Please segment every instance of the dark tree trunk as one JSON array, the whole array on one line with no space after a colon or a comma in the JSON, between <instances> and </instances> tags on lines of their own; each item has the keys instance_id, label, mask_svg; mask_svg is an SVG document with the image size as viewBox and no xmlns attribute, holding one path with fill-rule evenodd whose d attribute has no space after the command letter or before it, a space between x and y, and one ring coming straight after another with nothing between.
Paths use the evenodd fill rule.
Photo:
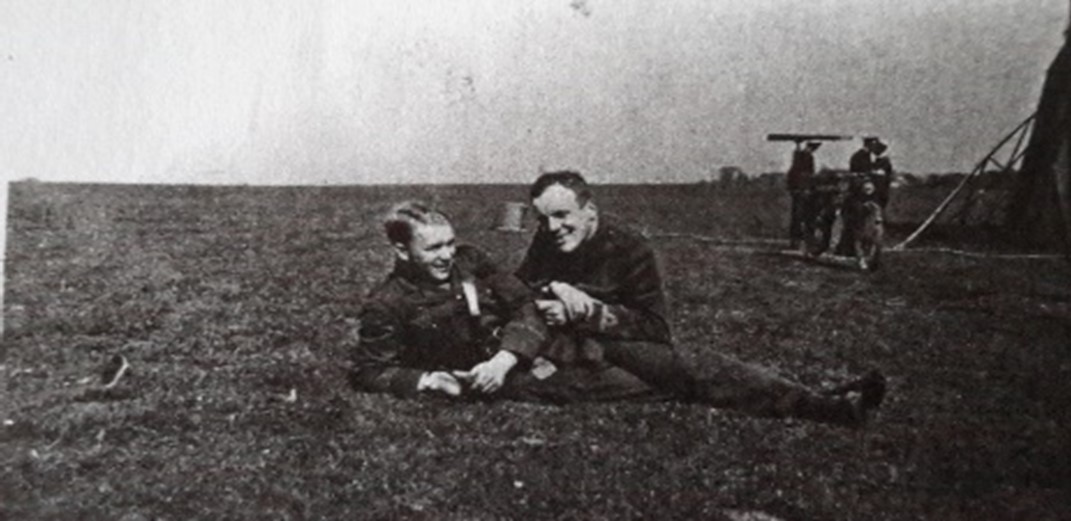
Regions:
<instances>
[{"instance_id":1,"label":"dark tree trunk","mask_svg":"<svg viewBox=\"0 0 1071 521\"><path fill-rule=\"evenodd\" d=\"M1065 37L1065 43L1049 68L1038 105L1033 130L1008 210L1007 226L1010 236L1029 246L1052 250L1061 249L1066 252L1071 248L1071 186L1071 175L1068 170L1071 141L1071 47Z\"/></svg>"}]
</instances>

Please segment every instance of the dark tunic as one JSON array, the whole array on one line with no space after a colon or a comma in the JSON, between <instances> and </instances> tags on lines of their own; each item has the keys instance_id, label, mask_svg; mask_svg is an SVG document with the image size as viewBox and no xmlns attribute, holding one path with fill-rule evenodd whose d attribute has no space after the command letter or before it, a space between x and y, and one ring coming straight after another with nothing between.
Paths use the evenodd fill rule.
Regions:
<instances>
[{"instance_id":1,"label":"dark tunic","mask_svg":"<svg viewBox=\"0 0 1071 521\"><path fill-rule=\"evenodd\" d=\"M538 231L517 275L537 291L552 281L567 282L604 303L590 323L551 328L551 353L554 346L570 345L561 339L571 340L583 349L595 344L603 358L592 362L603 362L620 375L634 375L657 391L668 393L662 397L734 409L760 416L796 416L827 421L852 420L854 413L847 402L820 397L798 384L785 379L768 369L744 363L710 349L702 349L698 367L684 362L671 342L666 303L659 271L653 251L643 236L602 221L595 235L570 254L563 254L556 249L549 234ZM652 395L637 384L615 383L611 385L586 386L578 395L587 399L608 399Z\"/></svg>"},{"instance_id":2,"label":"dark tunic","mask_svg":"<svg viewBox=\"0 0 1071 521\"><path fill-rule=\"evenodd\" d=\"M865 148L861 148L850 156L849 167L849 171L852 173L869 173L874 169L874 165L870 151Z\"/></svg>"},{"instance_id":3,"label":"dark tunic","mask_svg":"<svg viewBox=\"0 0 1071 521\"><path fill-rule=\"evenodd\" d=\"M792 162L786 176L787 178L787 186L790 191L796 191L803 190L809 187L809 184L815 172L815 162L813 154L807 150L797 150L793 152Z\"/></svg>"},{"instance_id":4,"label":"dark tunic","mask_svg":"<svg viewBox=\"0 0 1071 521\"><path fill-rule=\"evenodd\" d=\"M578 288L602 303L590 321L575 327L586 336L604 340L634 340L668 343L672 340L667 320L667 308L660 274L654 253L643 237L627 229L603 222L599 224L596 234L571 253L563 254L557 250L551 236L544 232L537 232L525 258L517 272L517 276L535 290L539 291L552 281L565 282Z\"/></svg>"},{"instance_id":5,"label":"dark tunic","mask_svg":"<svg viewBox=\"0 0 1071 521\"><path fill-rule=\"evenodd\" d=\"M512 351L523 361L529 361L537 355L546 337L546 328L532 301L533 295L527 287L511 274L498 271L482 252L470 246L460 246L457 250L448 289L422 278L411 265L399 262L386 280L370 294L360 316L359 342L352 351L352 382L358 390L370 392L390 392L400 396L414 395L421 374L428 371L445 370L467 370L487 359L500 349ZM477 290L480 313L479 317L471 317L462 287L462 281L473 281Z\"/></svg>"}]
</instances>

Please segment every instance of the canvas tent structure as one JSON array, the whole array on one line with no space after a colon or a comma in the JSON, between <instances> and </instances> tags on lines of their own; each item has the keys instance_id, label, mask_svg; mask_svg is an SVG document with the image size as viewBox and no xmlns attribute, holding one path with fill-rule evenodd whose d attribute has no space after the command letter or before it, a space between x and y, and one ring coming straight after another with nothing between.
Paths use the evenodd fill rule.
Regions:
<instances>
[{"instance_id":1,"label":"canvas tent structure","mask_svg":"<svg viewBox=\"0 0 1071 521\"><path fill-rule=\"evenodd\" d=\"M1025 248L1048 251L1061 251L1071 259L1071 44L1071 22L1069 22L1064 43L1048 70L1036 111L1027 117L990 150L913 233L892 249L903 249L920 235L958 199L960 221L978 202L974 195L986 191L984 186L965 191L972 182L984 184L978 180L994 165L1001 174L1016 174L1007 198L1001 203L1003 214L1001 225L1007 237Z\"/></svg>"},{"instance_id":2,"label":"canvas tent structure","mask_svg":"<svg viewBox=\"0 0 1071 521\"><path fill-rule=\"evenodd\" d=\"M1064 44L1048 70L1037 109L1033 129L1007 211L1006 227L1011 237L1020 238L1026 245L1051 249L1056 245L1071 257L1071 44L1071 25L1068 26Z\"/></svg>"}]
</instances>

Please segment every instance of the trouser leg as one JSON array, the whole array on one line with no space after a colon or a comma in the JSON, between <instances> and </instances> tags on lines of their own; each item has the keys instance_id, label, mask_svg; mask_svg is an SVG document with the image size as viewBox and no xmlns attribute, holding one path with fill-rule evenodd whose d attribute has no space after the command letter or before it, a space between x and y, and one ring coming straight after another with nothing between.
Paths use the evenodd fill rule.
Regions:
<instances>
[{"instance_id":1,"label":"trouser leg","mask_svg":"<svg viewBox=\"0 0 1071 521\"><path fill-rule=\"evenodd\" d=\"M539 379L529 372L518 373L510 376L505 385L497 394L499 398L519 401L556 404L562 405L581 402L638 401L664 401L670 399L670 395L646 383L638 377L621 368L605 364L585 364L578 366L569 366L561 368L547 378Z\"/></svg>"},{"instance_id":2,"label":"trouser leg","mask_svg":"<svg viewBox=\"0 0 1071 521\"><path fill-rule=\"evenodd\" d=\"M852 404L845 399L822 396L799 384L779 376L771 369L743 362L716 352L704 352L695 364L687 363L672 345L664 343L606 341L600 342L604 359L611 366L592 369L582 367L566 369L543 381L531 382L528 374L517 379L522 391L536 401L567 402L650 399L672 399L739 411L754 416L783 418L794 417L816 421L850 424L856 419Z\"/></svg>"},{"instance_id":3,"label":"trouser leg","mask_svg":"<svg viewBox=\"0 0 1071 521\"><path fill-rule=\"evenodd\" d=\"M841 234L835 250L835 254L846 256L854 256L855 229L855 225L858 219L858 213L850 205L846 204L841 210L841 215L842 225Z\"/></svg>"},{"instance_id":4,"label":"trouser leg","mask_svg":"<svg viewBox=\"0 0 1071 521\"><path fill-rule=\"evenodd\" d=\"M769 368L743 362L731 357L714 352L703 354L699 366L700 376L696 384L697 393L696 400L711 406L736 410L753 416L778 418L793 417L817 421L849 424L856 420L853 406L846 399L822 396L802 385L782 377Z\"/></svg>"},{"instance_id":5,"label":"trouser leg","mask_svg":"<svg viewBox=\"0 0 1071 521\"><path fill-rule=\"evenodd\" d=\"M696 376L692 367L685 362L671 344L651 342L606 341L601 343L606 362L627 371L653 387L672 394L680 399L689 400L695 393Z\"/></svg>"},{"instance_id":6,"label":"trouser leg","mask_svg":"<svg viewBox=\"0 0 1071 521\"><path fill-rule=\"evenodd\" d=\"M788 416L798 401L810 393L807 389L778 376L768 369L742 362L731 357L714 352L704 352L696 364L687 364L672 345L652 342L602 342L604 355L607 362L628 371L654 387L673 393L679 399L701 403L720 408L728 408L760 416Z\"/></svg>"},{"instance_id":7,"label":"trouser leg","mask_svg":"<svg viewBox=\"0 0 1071 521\"><path fill-rule=\"evenodd\" d=\"M794 243L803 237L804 209L803 198L799 192L792 191L791 194L791 208L790 213L789 236L790 240Z\"/></svg>"}]
</instances>

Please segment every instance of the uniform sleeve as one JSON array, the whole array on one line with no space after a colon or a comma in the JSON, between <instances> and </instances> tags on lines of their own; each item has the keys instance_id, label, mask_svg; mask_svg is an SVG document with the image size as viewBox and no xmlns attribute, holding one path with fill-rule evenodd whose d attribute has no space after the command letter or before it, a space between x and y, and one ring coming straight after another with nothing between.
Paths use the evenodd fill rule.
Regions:
<instances>
[{"instance_id":1,"label":"uniform sleeve","mask_svg":"<svg viewBox=\"0 0 1071 521\"><path fill-rule=\"evenodd\" d=\"M481 253L473 270L474 274L490 287L498 304L506 311L507 322L500 331L501 337L500 349L507 350L524 359L531 360L537 356L547 338L546 326L535 306L533 293L517 276L500 270Z\"/></svg>"},{"instance_id":2,"label":"uniform sleeve","mask_svg":"<svg viewBox=\"0 0 1071 521\"><path fill-rule=\"evenodd\" d=\"M888 156L882 156L877 159L874 164L874 169L882 171L886 176L892 176L894 172L891 160Z\"/></svg>"},{"instance_id":3,"label":"uniform sleeve","mask_svg":"<svg viewBox=\"0 0 1071 521\"><path fill-rule=\"evenodd\" d=\"M402 366L400 359L403 346L399 339L400 329L399 321L386 309L374 305L362 311L357 329L355 346L352 350L352 383L356 389L367 392L387 392L400 396L410 396L418 394L417 386L423 370Z\"/></svg>"},{"instance_id":4,"label":"uniform sleeve","mask_svg":"<svg viewBox=\"0 0 1071 521\"><path fill-rule=\"evenodd\" d=\"M544 249L542 236L542 232L537 232L533 237L532 242L527 250L524 258L515 273L516 277L528 287L534 289L544 285L549 282L544 272L548 261L543 251Z\"/></svg>"},{"instance_id":5,"label":"uniform sleeve","mask_svg":"<svg viewBox=\"0 0 1071 521\"><path fill-rule=\"evenodd\" d=\"M509 351L524 359L531 360L539 354L547 338L547 331L545 323L539 314L532 299L530 297L523 301L514 303L515 305L510 312L510 319L501 331L501 349ZM521 282L510 275L503 275L503 277L512 279L522 286Z\"/></svg>"},{"instance_id":6,"label":"uniform sleeve","mask_svg":"<svg viewBox=\"0 0 1071 521\"><path fill-rule=\"evenodd\" d=\"M628 250L618 260L622 263L616 268L618 281L618 297L612 302L600 304L589 320L580 327L605 337L623 340L642 340L662 342L670 342L670 332L666 318L666 306L660 273L655 256L649 247L644 244L640 244Z\"/></svg>"},{"instance_id":7,"label":"uniform sleeve","mask_svg":"<svg viewBox=\"0 0 1071 521\"><path fill-rule=\"evenodd\" d=\"M855 153L850 157L849 166L850 173L869 173L873 168L872 160L868 151L860 150Z\"/></svg>"},{"instance_id":8,"label":"uniform sleeve","mask_svg":"<svg viewBox=\"0 0 1071 521\"><path fill-rule=\"evenodd\" d=\"M803 168L802 159L803 153L797 150L793 152L791 163L786 175L787 186L789 190L794 190L802 187Z\"/></svg>"}]
</instances>

